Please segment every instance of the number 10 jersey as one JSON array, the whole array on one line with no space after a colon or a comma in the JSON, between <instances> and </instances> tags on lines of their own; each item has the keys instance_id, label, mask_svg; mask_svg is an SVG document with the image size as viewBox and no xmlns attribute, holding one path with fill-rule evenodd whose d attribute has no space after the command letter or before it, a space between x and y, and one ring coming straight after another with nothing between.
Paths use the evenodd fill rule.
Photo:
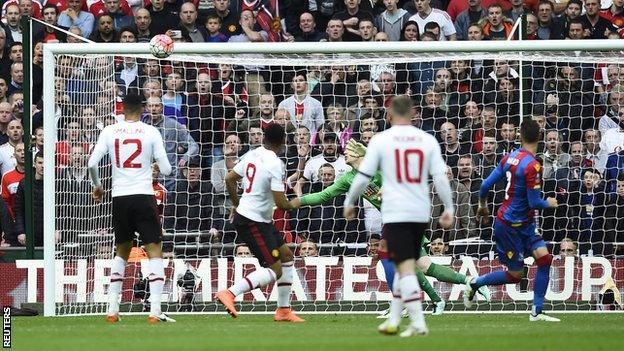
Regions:
<instances>
[{"instance_id":1,"label":"number 10 jersey","mask_svg":"<svg viewBox=\"0 0 624 351\"><path fill-rule=\"evenodd\" d=\"M446 165L442 157L440 146L434 137L415 127L408 125L397 125L376 135L371 139L364 159L358 168L359 172L372 177L380 169L382 177L382 197L381 210L383 223L400 223L411 222L428 223L430 219L431 207L429 183L429 177L446 176Z\"/></svg>"},{"instance_id":2,"label":"number 10 jersey","mask_svg":"<svg viewBox=\"0 0 624 351\"><path fill-rule=\"evenodd\" d=\"M272 223L273 209L275 205L272 191L285 192L285 168L284 164L273 151L268 150L262 146L246 153L239 162L232 170L242 177L242 183L243 193L236 211L241 215L253 221L259 222Z\"/></svg>"}]
</instances>

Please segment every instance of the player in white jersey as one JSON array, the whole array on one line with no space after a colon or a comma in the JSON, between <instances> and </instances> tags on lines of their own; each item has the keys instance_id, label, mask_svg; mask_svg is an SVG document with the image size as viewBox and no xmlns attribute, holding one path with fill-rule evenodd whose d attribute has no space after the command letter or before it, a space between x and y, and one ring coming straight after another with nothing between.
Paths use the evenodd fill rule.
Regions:
<instances>
[{"instance_id":1,"label":"player in white jersey","mask_svg":"<svg viewBox=\"0 0 624 351\"><path fill-rule=\"evenodd\" d=\"M440 223L443 228L449 228L453 222L453 206L449 182L446 176L446 165L442 158L440 146L434 137L411 125L412 101L408 96L398 96L393 99L388 115L391 128L374 136L371 140L365 156L359 167L356 175L345 200L344 214L347 219L353 218L355 213L354 204L364 191L373 175L380 169L383 186L383 200L381 206L383 226L383 236L387 241L389 256L393 261L399 274L395 275L393 286L393 298L390 308L390 315L388 320L379 326L379 331L385 334L397 334L403 305L407 308L411 324L401 335L405 337L428 332L422 311L421 295L415 271L421 248L421 241L430 220L431 207L429 189L429 176L433 176L435 187L445 206L445 210L440 218Z\"/></svg>"},{"instance_id":2,"label":"player in white jersey","mask_svg":"<svg viewBox=\"0 0 624 351\"><path fill-rule=\"evenodd\" d=\"M273 123L266 128L262 146L248 152L226 177L225 182L233 207L230 213L230 220L233 224L239 237L247 244L262 266L242 279L234 283L229 289L216 293L217 300L223 304L232 317L236 318L238 313L233 302L236 296L277 281L278 299L277 303L278 307L274 317L274 321L305 322L291 310L290 299L294 267L292 252L284 242L282 236L272 223L273 211L274 206L287 210L294 209L285 196L285 166L278 156L283 149L286 135L283 126ZM242 179L243 192L239 202L238 183Z\"/></svg>"},{"instance_id":3,"label":"player in white jersey","mask_svg":"<svg viewBox=\"0 0 624 351\"><path fill-rule=\"evenodd\" d=\"M126 263L133 245L136 231L138 232L149 257L150 311L148 322L152 324L163 322L176 322L161 311L161 299L165 277L161 247L162 231L152 183L152 163L155 158L162 174L171 174L172 168L167 158L162 137L157 129L141 122L142 104L141 96L130 93L123 99L125 120L106 127L99 136L98 141L88 162L89 173L93 184L93 197L96 202L101 202L104 193L98 173L98 165L103 157L108 153L112 164L112 184L113 224L116 246L116 254L111 267L111 282L109 288L109 302L106 320L111 323L119 322L119 296L122 287Z\"/></svg>"}]
</instances>

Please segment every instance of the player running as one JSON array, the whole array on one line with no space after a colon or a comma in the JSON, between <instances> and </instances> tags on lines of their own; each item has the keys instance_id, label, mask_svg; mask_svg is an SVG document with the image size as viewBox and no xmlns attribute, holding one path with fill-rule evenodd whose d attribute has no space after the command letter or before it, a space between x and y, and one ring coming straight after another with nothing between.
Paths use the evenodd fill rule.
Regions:
<instances>
[{"instance_id":1,"label":"player running","mask_svg":"<svg viewBox=\"0 0 624 351\"><path fill-rule=\"evenodd\" d=\"M353 169L339 178L334 183L322 191L310 194L291 200L291 204L296 208L303 206L313 206L325 203L334 198L346 193L351 185L366 152L366 146L350 138L345 153L346 161ZM470 280L464 275L456 272L451 268L433 263L429 257L427 251L428 239L423 235L420 252L420 258L416 261L417 267L416 274L420 286L435 304L433 315L441 315L444 311L445 303L430 284L425 275L434 277L440 281L458 284L465 284ZM381 207L380 189L382 185L381 180L381 172L376 172L363 194L364 199L368 200L378 211ZM389 290L393 291L393 281L395 273L395 268L388 256L386 242L383 238L378 253L380 261L381 260ZM478 290L489 302L491 294L487 286L483 286ZM385 310L378 318L387 318L389 310Z\"/></svg>"},{"instance_id":2,"label":"player running","mask_svg":"<svg viewBox=\"0 0 624 351\"><path fill-rule=\"evenodd\" d=\"M542 310L545 295L549 282L549 275L552 259L541 236L536 233L534 214L536 209L554 208L558 206L557 199L550 197L545 200L541 199L541 165L535 158L539 137L540 126L532 119L524 119L520 128L522 147L504 157L497 167L483 183L480 189L477 215L486 223L489 214L486 205L486 200L489 189L503 177L507 177L507 188L504 202L498 211L494 226L494 237L500 262L509 269L492 272L472 280L466 285L464 293L464 303L468 308L472 306L472 300L477 288L486 285L516 284L523 278L524 256L532 254L538 267L535 281L533 306L529 321L559 322L559 319L544 314Z\"/></svg>"},{"instance_id":3,"label":"player running","mask_svg":"<svg viewBox=\"0 0 624 351\"><path fill-rule=\"evenodd\" d=\"M99 137L88 163L88 169L93 185L93 199L98 203L102 201L104 191L101 184L98 172L98 163L108 153L112 163L112 189L113 223L116 247L116 255L112 262L108 310L106 319L109 323L119 322L119 296L122 286L126 263L132 248L136 232L138 232L149 257L148 276L150 291L150 314L147 321L152 324L163 322L176 322L161 311L161 299L165 277L161 246L162 230L152 183L152 160L155 159L161 172L166 175L170 174L172 168L167 158L162 137L157 129L140 121L143 107L141 97L134 93L128 93L123 100L125 120L104 128Z\"/></svg>"},{"instance_id":4,"label":"player running","mask_svg":"<svg viewBox=\"0 0 624 351\"><path fill-rule=\"evenodd\" d=\"M410 319L410 326L401 333L402 337L428 333L422 310L421 293L415 273L417 261L420 257L421 243L430 219L431 205L428 180L431 174L434 178L434 182L445 209L440 218L441 227L448 228L452 225L454 211L450 187L446 174L446 165L442 158L439 144L434 137L411 125L411 114L413 103L408 96L397 96L392 101L387 116L393 127L374 136L371 140L366 155L360 164L350 189L345 200L344 214L347 219L354 219L355 211L354 204L364 191L379 168L384 186L384 200L381 205L381 210L383 225L383 236L387 242L389 255L397 268L400 278L395 275L393 286L393 298L390 308L390 317L377 328L383 334L397 334L403 305L407 308Z\"/></svg>"},{"instance_id":5,"label":"player running","mask_svg":"<svg viewBox=\"0 0 624 351\"><path fill-rule=\"evenodd\" d=\"M223 304L232 317L236 318L238 314L234 301L236 296L277 281L278 299L277 303L278 307L274 317L274 321L305 322L290 309L290 299L294 268L293 263L293 254L278 231L272 223L274 205L281 209L288 210L293 209L285 195L285 166L276 154L280 154L285 142L285 130L280 125L272 123L265 130L263 145L247 153L244 157L227 175L225 181L233 206L230 213L230 220L233 224L237 233L249 247L262 266L242 279L234 283L229 289L216 293L217 300ZM242 179L243 193L240 201L237 193L238 183Z\"/></svg>"}]
</instances>

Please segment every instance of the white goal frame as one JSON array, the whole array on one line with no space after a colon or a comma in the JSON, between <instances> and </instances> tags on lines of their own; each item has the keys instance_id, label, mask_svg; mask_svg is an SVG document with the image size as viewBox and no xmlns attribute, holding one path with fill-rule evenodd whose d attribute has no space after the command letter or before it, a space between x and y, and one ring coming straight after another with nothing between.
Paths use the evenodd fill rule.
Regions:
<instances>
[{"instance_id":1,"label":"white goal frame","mask_svg":"<svg viewBox=\"0 0 624 351\"><path fill-rule=\"evenodd\" d=\"M338 54L407 53L411 54L428 53L505 53L509 55L517 55L515 59L521 61L526 54L532 52L562 51L569 52L579 51L590 52L623 52L618 61L624 61L624 40L551 40L547 41L484 41L480 42L468 41L423 42L376 42L372 43L352 42L332 43L328 42L312 43L210 43L203 44L191 43L175 43L174 54L200 55L237 54ZM53 146L57 140L55 113L55 55L62 54L84 55L91 54L114 55L150 55L149 43L121 44L117 43L59 44L43 44L43 94L44 128L45 144ZM55 147L44 147L44 196L46 200L44 207L44 316L56 316L55 295L57 286L55 276Z\"/></svg>"}]
</instances>

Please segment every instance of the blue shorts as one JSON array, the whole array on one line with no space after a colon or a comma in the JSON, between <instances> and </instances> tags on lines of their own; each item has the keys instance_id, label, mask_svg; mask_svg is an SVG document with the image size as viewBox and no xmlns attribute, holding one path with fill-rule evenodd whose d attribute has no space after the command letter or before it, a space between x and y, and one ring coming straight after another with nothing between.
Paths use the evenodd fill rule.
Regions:
<instances>
[{"instance_id":1,"label":"blue shorts","mask_svg":"<svg viewBox=\"0 0 624 351\"><path fill-rule=\"evenodd\" d=\"M545 243L541 236L536 234L536 228L534 223L529 224L517 227L512 227L496 219L494 226L494 238L499 256L499 261L507 267L511 271L521 271L524 266L524 258L528 256L532 256L533 251L541 247L545 247Z\"/></svg>"}]
</instances>

